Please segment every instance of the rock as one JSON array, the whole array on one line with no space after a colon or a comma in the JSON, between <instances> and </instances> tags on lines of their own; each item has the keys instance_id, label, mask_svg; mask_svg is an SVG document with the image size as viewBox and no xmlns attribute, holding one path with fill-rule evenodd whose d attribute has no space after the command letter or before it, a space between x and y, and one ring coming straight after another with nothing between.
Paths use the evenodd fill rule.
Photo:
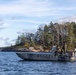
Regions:
<instances>
[{"instance_id":1,"label":"rock","mask_svg":"<svg viewBox=\"0 0 76 75\"><path fill-rule=\"evenodd\" d=\"M29 47L29 50L35 50L34 47Z\"/></svg>"},{"instance_id":2,"label":"rock","mask_svg":"<svg viewBox=\"0 0 76 75\"><path fill-rule=\"evenodd\" d=\"M33 52L40 52L40 50L38 49L33 48L35 47L29 47L29 50Z\"/></svg>"},{"instance_id":3,"label":"rock","mask_svg":"<svg viewBox=\"0 0 76 75\"><path fill-rule=\"evenodd\" d=\"M40 46L40 49L43 53L44 50L42 46Z\"/></svg>"},{"instance_id":4,"label":"rock","mask_svg":"<svg viewBox=\"0 0 76 75\"><path fill-rule=\"evenodd\" d=\"M34 49L39 50L41 51L39 52L43 52L44 50L42 46L39 46Z\"/></svg>"},{"instance_id":5,"label":"rock","mask_svg":"<svg viewBox=\"0 0 76 75\"><path fill-rule=\"evenodd\" d=\"M29 49L25 48L19 48L18 51L27 51L25 52L31 51Z\"/></svg>"}]
</instances>

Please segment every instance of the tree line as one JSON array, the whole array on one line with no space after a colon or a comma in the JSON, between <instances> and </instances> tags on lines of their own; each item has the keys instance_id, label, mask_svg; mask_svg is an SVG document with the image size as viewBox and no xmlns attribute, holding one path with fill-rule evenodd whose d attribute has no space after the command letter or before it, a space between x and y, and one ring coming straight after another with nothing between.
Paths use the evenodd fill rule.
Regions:
<instances>
[{"instance_id":1,"label":"tree line","mask_svg":"<svg viewBox=\"0 0 76 75\"><path fill-rule=\"evenodd\" d=\"M50 48L54 45L59 45L57 46L62 47L63 44L64 46L64 42L65 42L67 46L67 50L74 50L72 49L76 48L76 23L74 22L69 23L71 22L67 22L62 24L56 23L52 23L52 21L49 25L45 24L44 26L40 26L35 33L30 33L32 32L28 33L25 33L25 32L18 36L16 42L16 46L23 46L27 48L29 48L31 46L35 48L38 46L42 46L45 51L46 49L50 50Z\"/></svg>"}]
</instances>

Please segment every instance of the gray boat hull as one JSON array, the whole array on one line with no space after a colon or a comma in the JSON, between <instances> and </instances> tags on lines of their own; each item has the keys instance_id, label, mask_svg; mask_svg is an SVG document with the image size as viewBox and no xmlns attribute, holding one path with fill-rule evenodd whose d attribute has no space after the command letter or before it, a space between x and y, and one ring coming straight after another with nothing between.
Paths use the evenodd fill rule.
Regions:
<instances>
[{"instance_id":1,"label":"gray boat hull","mask_svg":"<svg viewBox=\"0 0 76 75\"><path fill-rule=\"evenodd\" d=\"M51 54L51 52L18 52L15 54L19 55L17 56L24 60L30 60L43 61L74 61L74 57L65 56L67 57L61 56L56 56Z\"/></svg>"}]
</instances>

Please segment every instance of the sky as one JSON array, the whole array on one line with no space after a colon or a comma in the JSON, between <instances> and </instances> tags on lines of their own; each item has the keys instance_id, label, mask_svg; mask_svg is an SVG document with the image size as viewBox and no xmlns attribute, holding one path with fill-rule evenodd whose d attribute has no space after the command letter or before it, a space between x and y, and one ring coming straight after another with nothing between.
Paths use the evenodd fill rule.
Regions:
<instances>
[{"instance_id":1,"label":"sky","mask_svg":"<svg viewBox=\"0 0 76 75\"><path fill-rule=\"evenodd\" d=\"M27 32L35 32L41 24L42 25L49 24L52 20L52 22L56 22L60 19L67 16L71 16L76 15L76 0L0 0L0 47L3 47L13 45L15 44L15 40L16 40L18 35L21 35L18 33Z\"/></svg>"}]
</instances>

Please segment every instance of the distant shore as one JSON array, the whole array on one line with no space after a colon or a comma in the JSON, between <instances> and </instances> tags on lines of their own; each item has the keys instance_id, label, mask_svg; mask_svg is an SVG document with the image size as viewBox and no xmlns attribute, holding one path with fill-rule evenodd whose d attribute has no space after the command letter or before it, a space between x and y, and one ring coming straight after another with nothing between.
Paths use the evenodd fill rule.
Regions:
<instances>
[{"instance_id":1,"label":"distant shore","mask_svg":"<svg viewBox=\"0 0 76 75\"><path fill-rule=\"evenodd\" d=\"M1 47L0 52L49 52L49 50L44 50L41 46L35 49L34 47L25 48L23 47L17 48L19 47L8 47L2 48Z\"/></svg>"}]
</instances>

